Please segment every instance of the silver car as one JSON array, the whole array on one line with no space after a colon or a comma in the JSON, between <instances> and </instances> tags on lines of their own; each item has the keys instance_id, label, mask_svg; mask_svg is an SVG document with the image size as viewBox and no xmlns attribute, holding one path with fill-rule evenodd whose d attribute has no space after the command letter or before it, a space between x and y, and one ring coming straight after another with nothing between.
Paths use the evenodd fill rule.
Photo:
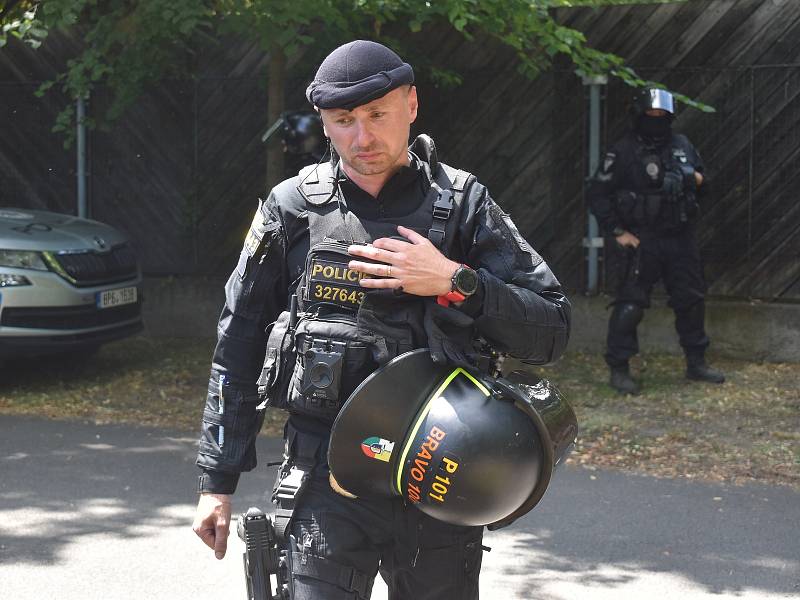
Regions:
<instances>
[{"instance_id":1,"label":"silver car","mask_svg":"<svg viewBox=\"0 0 800 600\"><path fill-rule=\"evenodd\" d=\"M0 357L27 356L57 352L94 349L103 343L134 334L142 329L141 308L141 275L136 256L127 238L117 230L100 222L57 213L20 209L0 209Z\"/></svg>"}]
</instances>

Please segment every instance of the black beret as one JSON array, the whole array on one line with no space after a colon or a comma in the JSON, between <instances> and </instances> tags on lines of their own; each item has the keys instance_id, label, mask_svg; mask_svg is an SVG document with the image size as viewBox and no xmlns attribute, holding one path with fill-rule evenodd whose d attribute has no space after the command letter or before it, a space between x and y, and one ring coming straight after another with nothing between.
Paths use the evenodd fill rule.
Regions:
<instances>
[{"instance_id":1,"label":"black beret","mask_svg":"<svg viewBox=\"0 0 800 600\"><path fill-rule=\"evenodd\" d=\"M312 82L306 90L306 98L318 108L341 108L349 110L378 98L400 86L413 84L414 78L413 69L394 52L381 44L372 41L356 40L339 47L329 54L321 64Z\"/></svg>"}]
</instances>

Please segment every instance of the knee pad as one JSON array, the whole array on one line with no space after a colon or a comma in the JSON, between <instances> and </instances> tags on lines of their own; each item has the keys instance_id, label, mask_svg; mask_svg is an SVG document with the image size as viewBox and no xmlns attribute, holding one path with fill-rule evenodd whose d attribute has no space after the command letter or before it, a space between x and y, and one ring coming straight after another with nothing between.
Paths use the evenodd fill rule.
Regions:
<instances>
[{"instance_id":1,"label":"knee pad","mask_svg":"<svg viewBox=\"0 0 800 600\"><path fill-rule=\"evenodd\" d=\"M611 318L612 324L617 330L624 331L630 331L635 330L638 325L641 321L644 315L644 310L641 306L631 303L615 304Z\"/></svg>"}]
</instances>

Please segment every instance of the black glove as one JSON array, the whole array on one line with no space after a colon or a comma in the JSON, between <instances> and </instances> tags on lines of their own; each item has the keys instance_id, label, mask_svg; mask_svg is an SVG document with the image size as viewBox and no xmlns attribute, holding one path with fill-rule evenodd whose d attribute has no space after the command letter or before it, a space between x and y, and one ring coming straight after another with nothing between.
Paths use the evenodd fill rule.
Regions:
<instances>
[{"instance_id":1,"label":"black glove","mask_svg":"<svg viewBox=\"0 0 800 600\"><path fill-rule=\"evenodd\" d=\"M449 363L468 368L475 366L470 358L476 354L472 344L474 337L474 319L456 309L442 306L435 302L427 302L424 320L424 327L428 340L428 344L433 361L438 364L445 364Z\"/></svg>"},{"instance_id":2,"label":"black glove","mask_svg":"<svg viewBox=\"0 0 800 600\"><path fill-rule=\"evenodd\" d=\"M424 345L425 333L421 327L424 309L422 298L412 301L393 294L393 290L377 290L368 292L357 313L357 324L360 337L370 344L375 362L382 365L398 355Z\"/></svg>"},{"instance_id":3,"label":"black glove","mask_svg":"<svg viewBox=\"0 0 800 600\"><path fill-rule=\"evenodd\" d=\"M683 178L684 191L689 192L695 192L697 189L697 182L695 174L695 169L692 165L686 164L681 164L679 168Z\"/></svg>"},{"instance_id":4,"label":"black glove","mask_svg":"<svg viewBox=\"0 0 800 600\"><path fill-rule=\"evenodd\" d=\"M675 170L665 171L661 189L667 197L679 197L684 191L684 175L679 171Z\"/></svg>"}]
</instances>

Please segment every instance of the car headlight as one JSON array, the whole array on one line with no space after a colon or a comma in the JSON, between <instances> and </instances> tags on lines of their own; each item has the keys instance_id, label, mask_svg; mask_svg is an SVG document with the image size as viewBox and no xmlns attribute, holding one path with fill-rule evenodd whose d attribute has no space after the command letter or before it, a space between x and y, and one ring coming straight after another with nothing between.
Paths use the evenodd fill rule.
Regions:
<instances>
[{"instance_id":1,"label":"car headlight","mask_svg":"<svg viewBox=\"0 0 800 600\"><path fill-rule=\"evenodd\" d=\"M30 281L25 277L21 275L0 272L0 288L11 287L26 286L31 285Z\"/></svg>"},{"instance_id":2,"label":"car headlight","mask_svg":"<svg viewBox=\"0 0 800 600\"><path fill-rule=\"evenodd\" d=\"M0 267L8 267L25 269L42 270L46 271L48 268L39 252L33 251L7 250L0 250Z\"/></svg>"}]
</instances>

